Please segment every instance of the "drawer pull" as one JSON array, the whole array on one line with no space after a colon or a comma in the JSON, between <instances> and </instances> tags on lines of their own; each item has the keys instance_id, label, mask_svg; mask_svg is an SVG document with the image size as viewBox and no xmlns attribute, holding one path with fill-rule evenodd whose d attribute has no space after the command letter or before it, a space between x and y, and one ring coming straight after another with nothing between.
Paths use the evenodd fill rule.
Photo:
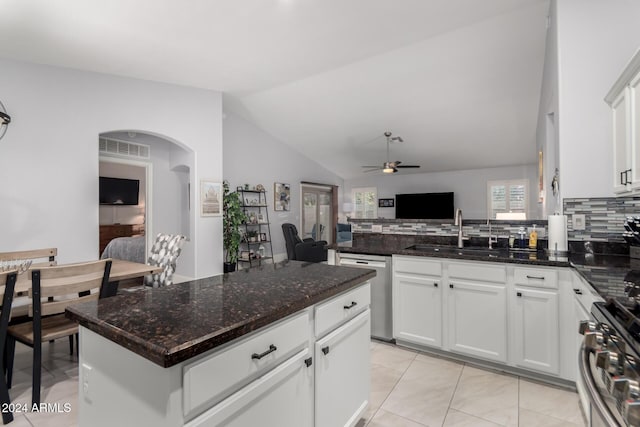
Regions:
<instances>
[{"instance_id":1,"label":"drawer pull","mask_svg":"<svg viewBox=\"0 0 640 427\"><path fill-rule=\"evenodd\" d=\"M438 283L435 283L434 281L434 287L438 288L436 287L438 287Z\"/></svg>"},{"instance_id":2,"label":"drawer pull","mask_svg":"<svg viewBox=\"0 0 640 427\"><path fill-rule=\"evenodd\" d=\"M545 280L545 277L541 276L534 276L526 275L527 280L528 279L532 279Z\"/></svg>"},{"instance_id":3,"label":"drawer pull","mask_svg":"<svg viewBox=\"0 0 640 427\"><path fill-rule=\"evenodd\" d=\"M312 357L310 357L306 359L305 358L304 362L306 366L306 367L310 367L312 364Z\"/></svg>"},{"instance_id":4,"label":"drawer pull","mask_svg":"<svg viewBox=\"0 0 640 427\"><path fill-rule=\"evenodd\" d=\"M451 284L448 286L452 289L455 287L453 286L455 285Z\"/></svg>"},{"instance_id":5,"label":"drawer pull","mask_svg":"<svg viewBox=\"0 0 640 427\"><path fill-rule=\"evenodd\" d=\"M517 292L517 296L520 297L522 297L522 293L521 292Z\"/></svg>"},{"instance_id":6,"label":"drawer pull","mask_svg":"<svg viewBox=\"0 0 640 427\"><path fill-rule=\"evenodd\" d=\"M257 359L259 360L269 354L277 350L277 347L274 345L272 343L269 347L269 350L266 351L260 354L254 353L251 355L251 359Z\"/></svg>"},{"instance_id":7,"label":"drawer pull","mask_svg":"<svg viewBox=\"0 0 640 427\"><path fill-rule=\"evenodd\" d=\"M342 307L346 310L347 310L352 308L357 305L357 302L353 301L352 302L350 305L346 305Z\"/></svg>"},{"instance_id":8,"label":"drawer pull","mask_svg":"<svg viewBox=\"0 0 640 427\"><path fill-rule=\"evenodd\" d=\"M323 347L321 350L324 355L327 355L329 352L330 351L329 346L325 346L327 347Z\"/></svg>"},{"instance_id":9,"label":"drawer pull","mask_svg":"<svg viewBox=\"0 0 640 427\"><path fill-rule=\"evenodd\" d=\"M582 291L579 289L573 289L574 293L578 295L582 295Z\"/></svg>"}]
</instances>

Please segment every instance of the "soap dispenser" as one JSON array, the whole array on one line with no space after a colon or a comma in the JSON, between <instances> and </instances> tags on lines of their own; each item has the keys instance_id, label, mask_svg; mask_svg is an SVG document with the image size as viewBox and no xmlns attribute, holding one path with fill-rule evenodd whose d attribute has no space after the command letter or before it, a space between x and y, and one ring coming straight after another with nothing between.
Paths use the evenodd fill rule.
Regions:
<instances>
[{"instance_id":1,"label":"soap dispenser","mask_svg":"<svg viewBox=\"0 0 640 427\"><path fill-rule=\"evenodd\" d=\"M521 249L527 248L526 247L526 232L524 227L520 227L518 231L517 243L516 246Z\"/></svg>"},{"instance_id":2,"label":"soap dispenser","mask_svg":"<svg viewBox=\"0 0 640 427\"><path fill-rule=\"evenodd\" d=\"M537 249L537 242L538 234L536 230L536 226L534 223L533 228L529 234L529 248L532 249Z\"/></svg>"}]
</instances>

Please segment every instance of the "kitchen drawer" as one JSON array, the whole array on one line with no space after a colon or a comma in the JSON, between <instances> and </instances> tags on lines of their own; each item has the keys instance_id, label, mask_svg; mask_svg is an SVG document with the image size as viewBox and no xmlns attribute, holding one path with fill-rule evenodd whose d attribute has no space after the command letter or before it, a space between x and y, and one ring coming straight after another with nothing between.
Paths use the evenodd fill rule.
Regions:
<instances>
[{"instance_id":1,"label":"kitchen drawer","mask_svg":"<svg viewBox=\"0 0 640 427\"><path fill-rule=\"evenodd\" d=\"M491 265L487 263L477 263L469 262L462 263L452 262L449 266L449 278L464 279L476 281L494 282L504 284L506 281L506 268L502 265Z\"/></svg>"},{"instance_id":2,"label":"kitchen drawer","mask_svg":"<svg viewBox=\"0 0 640 427\"><path fill-rule=\"evenodd\" d=\"M183 410L186 418L196 414L200 410L210 407L255 377L271 369L295 352L308 346L309 332L309 315L306 311L269 328L263 332L249 337L218 352L192 363L186 364L183 368ZM274 350L260 358L252 357L269 351Z\"/></svg>"},{"instance_id":3,"label":"kitchen drawer","mask_svg":"<svg viewBox=\"0 0 640 427\"><path fill-rule=\"evenodd\" d=\"M315 336L320 337L329 332L369 307L371 298L370 293L370 283L366 281L366 284L357 288L335 297L331 300L325 303L318 305L315 310Z\"/></svg>"},{"instance_id":4,"label":"kitchen drawer","mask_svg":"<svg viewBox=\"0 0 640 427\"><path fill-rule=\"evenodd\" d=\"M442 262L421 257L411 257L393 256L393 269L394 273L406 273L413 274L428 275L440 277L442 274Z\"/></svg>"},{"instance_id":5,"label":"kitchen drawer","mask_svg":"<svg viewBox=\"0 0 640 427\"><path fill-rule=\"evenodd\" d=\"M541 268L517 267L514 270L514 283L517 285L521 285L533 287L556 289L558 288L558 271L552 268Z\"/></svg>"},{"instance_id":6,"label":"kitchen drawer","mask_svg":"<svg viewBox=\"0 0 640 427\"><path fill-rule=\"evenodd\" d=\"M601 302L604 300L600 296L587 281L574 271L572 279L572 286L576 302L579 303L583 310L589 313L594 302Z\"/></svg>"}]
</instances>

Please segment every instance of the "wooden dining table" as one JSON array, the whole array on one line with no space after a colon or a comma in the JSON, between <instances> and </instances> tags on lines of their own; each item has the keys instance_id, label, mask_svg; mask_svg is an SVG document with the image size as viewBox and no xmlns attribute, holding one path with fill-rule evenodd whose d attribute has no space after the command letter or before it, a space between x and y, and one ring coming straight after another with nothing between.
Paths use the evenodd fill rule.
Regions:
<instances>
[{"instance_id":1,"label":"wooden dining table","mask_svg":"<svg viewBox=\"0 0 640 427\"><path fill-rule=\"evenodd\" d=\"M107 288L100 296L102 298L116 295L120 281L128 279L133 279L143 277L149 274L157 273L163 270L161 266L153 266L146 264L116 259L112 259L112 263L109 278L109 282ZM15 294L20 295L25 293L31 288L31 281L27 273L18 275L15 288ZM31 269L36 269L37 267L32 266Z\"/></svg>"}]
</instances>

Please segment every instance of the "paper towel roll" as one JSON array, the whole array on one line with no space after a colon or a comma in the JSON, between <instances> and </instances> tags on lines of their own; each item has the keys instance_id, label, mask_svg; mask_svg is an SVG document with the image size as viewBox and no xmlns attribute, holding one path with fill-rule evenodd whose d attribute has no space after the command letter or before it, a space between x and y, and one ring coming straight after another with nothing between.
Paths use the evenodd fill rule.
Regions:
<instances>
[{"instance_id":1,"label":"paper towel roll","mask_svg":"<svg viewBox=\"0 0 640 427\"><path fill-rule=\"evenodd\" d=\"M548 216L548 250L551 252L567 252L567 216L555 214Z\"/></svg>"}]
</instances>

